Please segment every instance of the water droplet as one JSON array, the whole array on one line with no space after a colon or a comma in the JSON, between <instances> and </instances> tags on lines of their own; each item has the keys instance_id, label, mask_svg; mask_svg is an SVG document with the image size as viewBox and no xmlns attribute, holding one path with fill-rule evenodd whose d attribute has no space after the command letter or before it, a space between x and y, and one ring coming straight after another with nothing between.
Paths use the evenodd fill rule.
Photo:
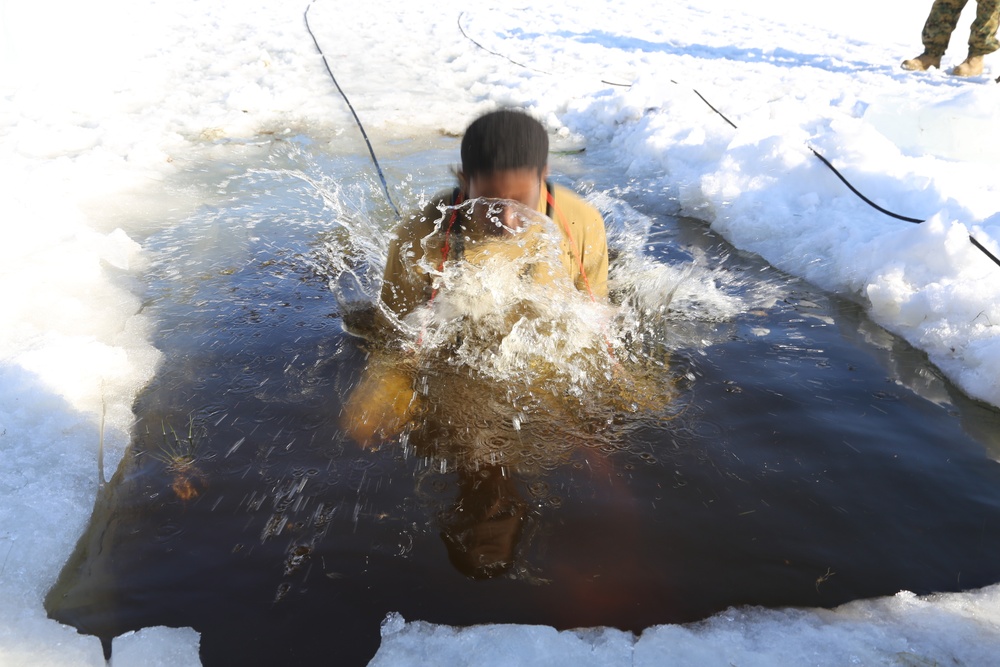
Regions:
<instances>
[{"instance_id":1,"label":"water droplet","mask_svg":"<svg viewBox=\"0 0 1000 667\"><path fill-rule=\"evenodd\" d=\"M289 575L300 569L312 553L312 549L308 546L304 545L297 545L291 549L286 559L284 571L285 575Z\"/></svg>"},{"instance_id":2,"label":"water droplet","mask_svg":"<svg viewBox=\"0 0 1000 667\"><path fill-rule=\"evenodd\" d=\"M281 602L287 595L291 588L291 584L285 582L280 584L277 588L275 596L273 602L276 603Z\"/></svg>"},{"instance_id":3,"label":"water droplet","mask_svg":"<svg viewBox=\"0 0 1000 667\"><path fill-rule=\"evenodd\" d=\"M548 495L549 491L549 485L545 482L540 480L531 483L528 486L529 493L536 498L542 498Z\"/></svg>"},{"instance_id":4,"label":"water droplet","mask_svg":"<svg viewBox=\"0 0 1000 667\"><path fill-rule=\"evenodd\" d=\"M159 542L166 542L175 538L183 532L183 527L176 522L168 521L157 528L155 535L155 539Z\"/></svg>"}]
</instances>

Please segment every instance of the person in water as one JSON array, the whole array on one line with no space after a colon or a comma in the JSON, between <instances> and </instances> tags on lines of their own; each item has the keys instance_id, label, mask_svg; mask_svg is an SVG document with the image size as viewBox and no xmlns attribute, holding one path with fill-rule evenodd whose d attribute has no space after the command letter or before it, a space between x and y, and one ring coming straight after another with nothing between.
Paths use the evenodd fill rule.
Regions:
<instances>
[{"instance_id":1,"label":"person in water","mask_svg":"<svg viewBox=\"0 0 1000 667\"><path fill-rule=\"evenodd\" d=\"M483 287L499 287L516 294L551 294L557 300L578 290L594 301L606 301L608 293L608 251L603 216L575 193L548 180L548 136L542 124L522 111L505 109L484 114L469 125L461 141L461 167L456 188L436 194L424 208L398 225L390 241L380 297L383 306L401 322L411 320L423 305L453 299L453 308L444 319L475 319L468 311L477 310L489 320L499 311L482 292ZM348 434L363 447L374 446L408 429L410 443L422 457L442 458L458 476L458 495L452 507L440 515L441 536L454 567L472 578L494 578L509 569L528 509L511 474L519 467L513 446L531 437L531 427L511 426L512 416L525 408L509 406L505 389L446 364L433 366L435 353L450 354L447 346L442 350L426 349L408 357L381 351L371 356L363 376L344 405L342 423ZM503 339L509 332L505 327L522 317L515 311L493 319L493 328L466 321L459 334L468 348L470 336ZM472 287L456 279L451 282L444 276L449 267L471 269ZM415 369L427 363L434 369L422 375ZM540 421L571 419L569 412Z\"/></svg>"},{"instance_id":2,"label":"person in water","mask_svg":"<svg viewBox=\"0 0 1000 667\"><path fill-rule=\"evenodd\" d=\"M520 224L516 203L546 215L555 222L560 234L560 261L576 287L599 299L607 298L608 258L604 220L598 211L571 191L548 181L548 136L540 122L520 111L505 109L485 114L471 123L464 134L461 145L462 168L458 173L459 186L452 190L436 194L422 212L399 224L389 248L381 295L382 302L397 315L404 316L433 297L433 275L426 267L438 267L463 255L463 244L448 237L478 231L486 234L518 231ZM460 206L463 202L480 199L497 200L493 206ZM454 206L446 221L441 221L441 211Z\"/></svg>"},{"instance_id":3,"label":"person in water","mask_svg":"<svg viewBox=\"0 0 1000 667\"><path fill-rule=\"evenodd\" d=\"M461 261L474 264L488 258L517 265L520 274L529 273L535 284L564 280L596 300L605 301L608 293L608 251L603 217L596 209L566 187L553 185L548 179L548 136L542 124L522 111L503 109L480 116L468 126L461 143L461 169L458 173L458 187L436 194L422 211L401 222L394 231L388 252L380 298L384 306L401 320L434 298L446 264ZM362 446L370 446L401 433L415 408L412 377L398 367L398 360L378 356L370 361L369 368L345 406L343 423L349 435ZM545 215L554 223L558 258L550 255L548 265L530 255L553 249L538 241L545 226L531 223Z\"/></svg>"}]
</instances>

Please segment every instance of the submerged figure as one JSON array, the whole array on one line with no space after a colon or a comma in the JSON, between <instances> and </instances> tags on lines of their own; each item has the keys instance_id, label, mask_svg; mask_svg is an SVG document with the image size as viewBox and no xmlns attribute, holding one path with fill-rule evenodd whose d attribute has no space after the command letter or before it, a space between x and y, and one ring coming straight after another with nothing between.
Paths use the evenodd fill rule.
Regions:
<instances>
[{"instance_id":1,"label":"submerged figure","mask_svg":"<svg viewBox=\"0 0 1000 667\"><path fill-rule=\"evenodd\" d=\"M902 63L903 69L919 71L940 67L941 59L947 49L952 33L957 25L960 15L969 0L935 0L922 30L923 53ZM968 57L950 72L956 76L977 76L983 73L983 57L1000 48L997 38L998 25L1000 25L1000 0L977 0L977 13L970 30Z\"/></svg>"}]
</instances>

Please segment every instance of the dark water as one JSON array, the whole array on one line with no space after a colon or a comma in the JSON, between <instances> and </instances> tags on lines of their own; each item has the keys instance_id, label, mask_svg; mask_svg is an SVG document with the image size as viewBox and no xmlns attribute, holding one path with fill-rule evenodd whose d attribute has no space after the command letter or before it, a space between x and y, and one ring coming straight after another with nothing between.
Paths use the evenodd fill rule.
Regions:
<instances>
[{"instance_id":1,"label":"dark water","mask_svg":"<svg viewBox=\"0 0 1000 667\"><path fill-rule=\"evenodd\" d=\"M340 407L366 365L367 347L342 331L336 300L309 260L321 242L331 242L332 213L309 183L274 171L222 183L220 200L146 241L154 256L147 311L157 322L156 344L165 354L164 366L137 401L133 448L97 502L91 524L48 599L50 616L105 639L149 625L190 626L200 632L203 664L364 664L379 647L379 623L391 610L411 619L459 625L493 622L542 623L562 628L603 625L639 631L650 625L698 620L733 605L824 606L906 590L922 593L971 589L1000 581L1000 414L961 395L918 352L872 323L856 305L823 292L732 249L697 222L672 218L648 196L633 196L653 221L640 252L662 263L707 263L738 297L766 283L779 299L723 319L667 318L670 365L657 371L678 390L673 406L655 418L625 415L581 445L559 434L560 459L530 471L484 467L475 474L442 465L409 442L364 451L343 435ZM471 578L449 552L449 543L469 529L468 517L485 517L515 553L512 569L488 580ZM331 170L348 183L363 165L299 150L278 161L307 175ZM415 191L447 183L446 160L429 150L398 162L439 161L412 179ZM360 196L359 215L382 215Z\"/></svg>"}]
</instances>

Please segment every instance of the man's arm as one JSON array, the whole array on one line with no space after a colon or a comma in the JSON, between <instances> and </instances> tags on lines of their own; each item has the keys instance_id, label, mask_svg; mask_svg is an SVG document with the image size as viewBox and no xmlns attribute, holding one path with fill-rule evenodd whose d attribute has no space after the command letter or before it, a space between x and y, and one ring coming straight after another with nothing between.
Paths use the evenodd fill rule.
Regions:
<instances>
[{"instance_id":1,"label":"man's arm","mask_svg":"<svg viewBox=\"0 0 1000 667\"><path fill-rule=\"evenodd\" d=\"M423 210L398 225L394 231L389 245L380 298L385 305L401 318L430 299L432 277L421 265L426 248L431 253L428 259L433 259L435 251L440 252L439 243L429 237L435 233L438 221L442 215L439 209L443 199L438 195Z\"/></svg>"},{"instance_id":2,"label":"man's arm","mask_svg":"<svg viewBox=\"0 0 1000 667\"><path fill-rule=\"evenodd\" d=\"M554 191L557 208L556 217L565 217L565 221L555 220L561 230L564 224L568 224L572 243L571 273L574 277L574 283L578 290L592 293L596 298L603 299L608 296L608 254L605 225L603 218L598 210L569 189L556 185Z\"/></svg>"}]
</instances>

